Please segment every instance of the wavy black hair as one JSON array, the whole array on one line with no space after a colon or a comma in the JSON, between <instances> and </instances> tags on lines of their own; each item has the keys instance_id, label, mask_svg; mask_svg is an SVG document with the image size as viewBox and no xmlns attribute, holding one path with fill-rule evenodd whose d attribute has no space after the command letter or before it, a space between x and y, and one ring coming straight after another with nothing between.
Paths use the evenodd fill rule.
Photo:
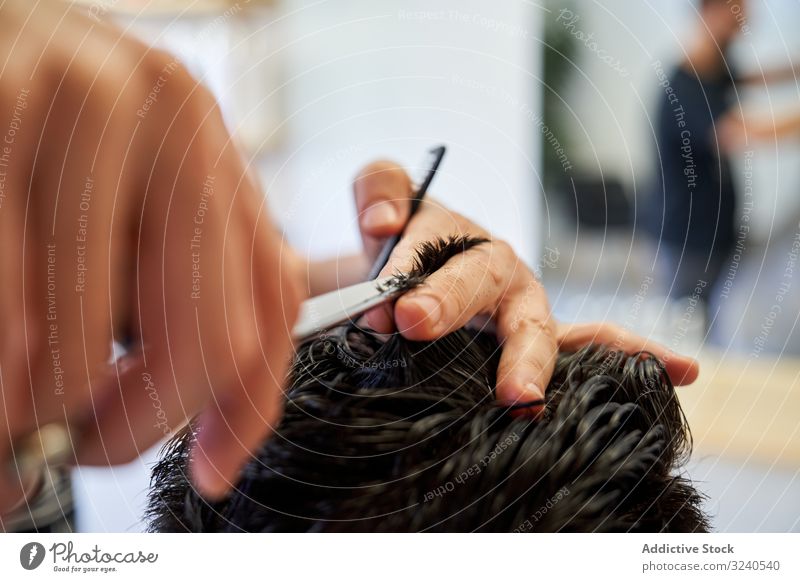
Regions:
<instances>
[{"instance_id":1,"label":"wavy black hair","mask_svg":"<svg viewBox=\"0 0 800 582\"><path fill-rule=\"evenodd\" d=\"M236 488L222 502L207 502L195 491L187 475L188 451L198 429L192 424L166 444L153 471L148 510L149 530L162 532L465 531L506 532L604 531L677 532L708 531L708 521L701 509L702 497L679 471L691 451L689 429L663 365L649 354L628 355L598 345L559 356L540 417L522 416L495 401L495 378L500 348L493 334L464 328L433 342L413 342L394 334L387 338L349 324L299 345L289 376L285 414L274 434L247 465ZM420 248L414 270L397 281L408 286L418 285L449 258L482 243L480 239L461 237L427 243Z\"/></svg>"}]
</instances>

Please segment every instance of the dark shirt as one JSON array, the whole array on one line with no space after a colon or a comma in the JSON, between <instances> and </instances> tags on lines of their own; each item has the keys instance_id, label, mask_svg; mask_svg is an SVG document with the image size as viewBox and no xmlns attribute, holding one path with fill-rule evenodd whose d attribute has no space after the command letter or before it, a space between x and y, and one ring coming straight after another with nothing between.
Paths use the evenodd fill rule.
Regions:
<instances>
[{"instance_id":1,"label":"dark shirt","mask_svg":"<svg viewBox=\"0 0 800 582\"><path fill-rule=\"evenodd\" d=\"M677 67L670 76L668 88L661 87L656 129L658 146L656 171L657 181L649 215L649 229L653 235L669 246L695 253L705 256L727 255L734 243L734 218L736 199L728 160L719 150L715 133L715 121L728 109L732 96L733 78L725 69L714 78L701 79L682 67Z\"/></svg>"}]
</instances>

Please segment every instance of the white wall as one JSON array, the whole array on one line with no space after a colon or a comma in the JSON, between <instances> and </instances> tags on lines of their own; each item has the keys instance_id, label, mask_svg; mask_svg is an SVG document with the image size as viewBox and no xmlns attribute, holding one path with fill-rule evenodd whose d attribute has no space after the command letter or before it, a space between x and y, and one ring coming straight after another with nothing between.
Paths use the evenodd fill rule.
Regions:
<instances>
[{"instance_id":1,"label":"white wall","mask_svg":"<svg viewBox=\"0 0 800 582\"><path fill-rule=\"evenodd\" d=\"M686 26L692 15L691 2L686 0L663 2L648 0L633 2L622 0L577 0L572 3L572 11L578 18L568 30L575 38L576 51L571 79L563 96L573 109L567 122L576 129L571 141L571 154L580 165L591 170L611 173L631 182L642 175L642 170L651 167L649 116L657 88L652 63L657 60L668 63L677 58L687 33ZM564 27L565 19L555 10L551 17ZM614 70L603 58L620 63L622 71Z\"/></svg>"},{"instance_id":2,"label":"white wall","mask_svg":"<svg viewBox=\"0 0 800 582\"><path fill-rule=\"evenodd\" d=\"M418 1L400 2L360 0L312 3L287 0L287 69L290 73L285 92L288 136L283 157L266 160L267 188L273 207L295 245L318 255L352 251L358 247L350 189L351 178L363 163L377 157L390 157L410 166L419 164L427 148L443 142L449 147L448 155L433 188L434 195L512 242L523 257L531 262L536 254L540 191L538 183L539 157L536 129L530 117L540 111L537 35L542 12L524 0L488 3L477 0Z\"/></svg>"}]
</instances>

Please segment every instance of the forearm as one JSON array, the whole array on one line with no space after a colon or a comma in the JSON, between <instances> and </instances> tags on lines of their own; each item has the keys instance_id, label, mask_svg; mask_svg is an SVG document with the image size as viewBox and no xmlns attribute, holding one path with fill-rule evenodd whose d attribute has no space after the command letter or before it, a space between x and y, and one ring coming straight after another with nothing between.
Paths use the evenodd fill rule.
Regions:
<instances>
[{"instance_id":1,"label":"forearm","mask_svg":"<svg viewBox=\"0 0 800 582\"><path fill-rule=\"evenodd\" d=\"M773 69L769 69L759 72L755 72L737 76L736 82L743 84L752 84L756 83L765 84L794 80L800 75L800 69L792 65Z\"/></svg>"},{"instance_id":2,"label":"forearm","mask_svg":"<svg viewBox=\"0 0 800 582\"><path fill-rule=\"evenodd\" d=\"M775 120L775 135L779 138L795 133L800 133L800 113L794 113L796 114L786 116Z\"/></svg>"},{"instance_id":3,"label":"forearm","mask_svg":"<svg viewBox=\"0 0 800 582\"><path fill-rule=\"evenodd\" d=\"M750 137L760 140L770 140L781 139L796 133L800 133L800 113L790 114L779 117L754 117L745 121L745 126Z\"/></svg>"}]
</instances>

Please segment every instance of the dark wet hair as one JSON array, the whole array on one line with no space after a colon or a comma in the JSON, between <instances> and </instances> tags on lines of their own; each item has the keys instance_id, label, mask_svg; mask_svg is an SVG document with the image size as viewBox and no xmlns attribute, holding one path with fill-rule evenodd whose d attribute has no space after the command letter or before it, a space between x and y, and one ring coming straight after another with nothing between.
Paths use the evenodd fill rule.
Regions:
<instances>
[{"instance_id":1,"label":"dark wet hair","mask_svg":"<svg viewBox=\"0 0 800 582\"><path fill-rule=\"evenodd\" d=\"M196 431L192 425L167 443L153 471L148 511L149 530L167 532L296 531L645 531L707 531L708 522L700 507L702 497L678 471L689 455L691 442L687 425L664 366L648 353L631 356L599 346L559 356L540 419L523 416L496 402L494 390L500 345L492 334L464 328L434 342L413 342L396 335L384 338L350 324L300 345L289 375L285 415L273 435L250 461L234 491L224 501L208 503L192 488L187 471L188 452ZM478 239L459 238L429 243L420 250L414 270L406 276L408 285L416 285L454 255L481 243Z\"/></svg>"}]
</instances>

